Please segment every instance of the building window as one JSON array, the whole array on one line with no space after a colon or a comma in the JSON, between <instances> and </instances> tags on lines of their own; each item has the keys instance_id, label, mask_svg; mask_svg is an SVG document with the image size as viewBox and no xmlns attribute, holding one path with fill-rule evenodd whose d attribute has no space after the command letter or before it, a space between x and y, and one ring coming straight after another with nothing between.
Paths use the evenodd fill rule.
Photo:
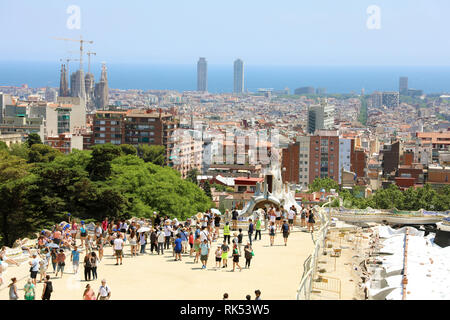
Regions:
<instances>
[{"instance_id":1,"label":"building window","mask_svg":"<svg viewBox=\"0 0 450 320\"><path fill-rule=\"evenodd\" d=\"M106 127L100 127L100 131L106 131L105 128Z\"/></svg>"}]
</instances>

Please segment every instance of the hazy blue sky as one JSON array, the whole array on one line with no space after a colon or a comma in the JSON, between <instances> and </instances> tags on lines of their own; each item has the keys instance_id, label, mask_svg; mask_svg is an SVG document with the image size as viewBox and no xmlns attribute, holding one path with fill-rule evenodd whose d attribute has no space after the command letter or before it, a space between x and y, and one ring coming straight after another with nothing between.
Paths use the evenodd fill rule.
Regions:
<instances>
[{"instance_id":1,"label":"hazy blue sky","mask_svg":"<svg viewBox=\"0 0 450 320\"><path fill-rule=\"evenodd\" d=\"M106 0L0 0L0 60L54 61L78 50L76 43L55 40L51 37L67 37L78 38L81 33L85 39L94 40L94 44L88 47L97 53L96 61L118 62L177 64L193 64L201 56L205 56L210 64L229 64L238 57L253 65L450 65L449 18L450 1L446 0L219 0ZM369 16L366 12L369 5L378 5L381 9L381 30L369 30L365 24ZM78 5L81 9L81 30L70 30L65 26L69 16L66 12L69 5Z\"/></svg>"}]
</instances>

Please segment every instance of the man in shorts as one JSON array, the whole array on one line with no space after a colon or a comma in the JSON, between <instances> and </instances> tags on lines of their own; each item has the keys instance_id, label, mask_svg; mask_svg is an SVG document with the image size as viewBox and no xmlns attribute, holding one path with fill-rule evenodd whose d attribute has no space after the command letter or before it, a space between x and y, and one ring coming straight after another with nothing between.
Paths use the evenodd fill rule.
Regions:
<instances>
[{"instance_id":1,"label":"man in shorts","mask_svg":"<svg viewBox=\"0 0 450 320\"><path fill-rule=\"evenodd\" d=\"M281 227L281 229L282 231L285 244L285 246L287 246L287 242L290 231L290 229L289 225L285 219L284 222Z\"/></svg>"},{"instance_id":2,"label":"man in shorts","mask_svg":"<svg viewBox=\"0 0 450 320\"><path fill-rule=\"evenodd\" d=\"M116 265L118 265L120 259L120 265L122 265L123 249L123 243L122 236L120 232L117 233L117 237L114 241L114 249L116 257Z\"/></svg>"},{"instance_id":3,"label":"man in shorts","mask_svg":"<svg viewBox=\"0 0 450 320\"><path fill-rule=\"evenodd\" d=\"M33 259L29 263L31 267L30 270L30 276L32 280L34 285L36 286L36 281L37 275L39 271L39 260L36 253L33 253L32 257Z\"/></svg>"},{"instance_id":4,"label":"man in shorts","mask_svg":"<svg viewBox=\"0 0 450 320\"><path fill-rule=\"evenodd\" d=\"M288 216L289 230L292 231L294 226L294 220L296 213L293 209L292 207L291 207L288 212Z\"/></svg>"},{"instance_id":5,"label":"man in shorts","mask_svg":"<svg viewBox=\"0 0 450 320\"><path fill-rule=\"evenodd\" d=\"M201 255L200 254L200 259L202 263L202 269L206 269L206 266L208 258L210 246L207 239L206 240L205 238L200 247L200 251Z\"/></svg>"},{"instance_id":6,"label":"man in shorts","mask_svg":"<svg viewBox=\"0 0 450 320\"><path fill-rule=\"evenodd\" d=\"M235 208L232 212L232 230L235 231L237 230L238 212Z\"/></svg>"}]
</instances>

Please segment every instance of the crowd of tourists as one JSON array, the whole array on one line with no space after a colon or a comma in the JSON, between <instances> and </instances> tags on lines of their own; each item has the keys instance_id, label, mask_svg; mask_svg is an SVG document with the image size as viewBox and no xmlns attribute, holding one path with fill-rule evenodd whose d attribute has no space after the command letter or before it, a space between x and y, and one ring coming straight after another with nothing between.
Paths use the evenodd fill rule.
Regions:
<instances>
[{"instance_id":1,"label":"crowd of tourists","mask_svg":"<svg viewBox=\"0 0 450 320\"><path fill-rule=\"evenodd\" d=\"M255 255L252 246L254 241L262 241L262 220L269 235L270 246L274 245L275 239L278 232L282 233L284 245L287 246L288 238L299 216L301 226L309 232L314 232L314 215L311 207L303 207L299 213L293 205L290 209L270 207L261 212L257 212L247 220L245 230L242 226L238 228L238 210L226 211L223 216L209 210L200 216L181 222L175 218L163 217L155 212L152 219L119 220L111 221L106 218L102 221L88 227L84 221L77 221L68 214L69 222L56 225L50 230L44 230L39 234L36 250L32 251L28 248L21 248L31 254L30 269L30 276L24 288L26 300L34 300L37 282L43 282L42 300L50 299L53 288L50 273L56 278L64 276L66 261L72 265L72 274L78 275L81 261L85 282L89 282L98 279L98 267L103 258L105 246L111 246L117 265L122 265L125 253L131 258L147 254L163 255L164 251L171 253L176 262L191 257L194 263L201 263L201 269L207 269L209 256L214 256L216 269L228 269L228 260L232 259L231 273L237 270L250 269L252 259ZM91 287L88 283L82 298L87 300L108 299L110 295L110 288L104 285L104 279L96 297ZM14 300L19 298L16 286L17 279L12 277L10 287L10 298ZM0 253L0 263L19 264L12 259L6 259L4 247ZM246 260L242 268L240 260L241 255ZM219 241L221 228L224 240ZM125 243L128 243L129 251L125 252ZM81 260L81 253L85 254ZM49 267L51 263L52 273ZM2 270L0 265L0 276Z\"/></svg>"}]
</instances>

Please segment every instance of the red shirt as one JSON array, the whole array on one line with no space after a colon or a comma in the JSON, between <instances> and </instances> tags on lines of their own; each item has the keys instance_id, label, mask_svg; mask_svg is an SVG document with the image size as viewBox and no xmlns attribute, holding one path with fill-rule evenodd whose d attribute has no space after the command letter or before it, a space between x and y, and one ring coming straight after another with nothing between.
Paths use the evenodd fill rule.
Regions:
<instances>
[{"instance_id":1,"label":"red shirt","mask_svg":"<svg viewBox=\"0 0 450 320\"><path fill-rule=\"evenodd\" d=\"M107 229L108 223L106 220L102 222L102 228L105 232Z\"/></svg>"}]
</instances>

